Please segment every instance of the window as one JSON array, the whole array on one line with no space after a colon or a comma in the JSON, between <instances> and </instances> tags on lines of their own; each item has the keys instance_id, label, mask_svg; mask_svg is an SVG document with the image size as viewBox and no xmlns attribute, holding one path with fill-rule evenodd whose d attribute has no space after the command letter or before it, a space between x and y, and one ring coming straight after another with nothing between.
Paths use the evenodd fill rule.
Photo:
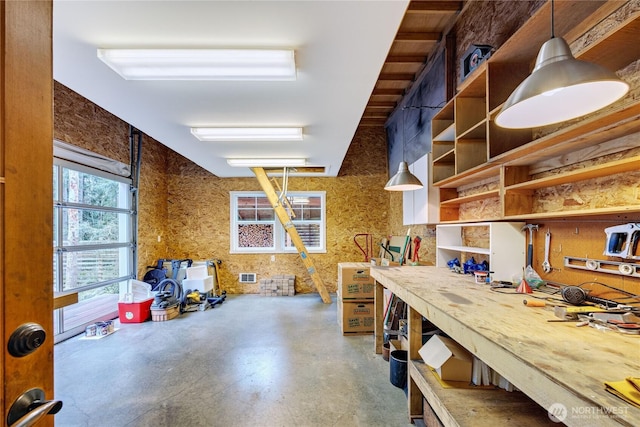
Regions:
<instances>
[{"instance_id":1,"label":"window","mask_svg":"<svg viewBox=\"0 0 640 427\"><path fill-rule=\"evenodd\" d=\"M298 252L290 237L280 222L265 194L261 192L231 192L231 253L269 253ZM287 194L288 203L283 205L288 212L292 222L306 247L309 252L326 252L325 235L325 192L297 192Z\"/></svg>"},{"instance_id":2,"label":"window","mask_svg":"<svg viewBox=\"0 0 640 427\"><path fill-rule=\"evenodd\" d=\"M132 277L134 245L131 234L134 215L131 209L132 200L129 179L56 158L53 167L53 188L54 196L53 219L53 244L54 294L78 293L78 303L54 311L54 327L57 341L82 331L86 325L101 320L117 317L117 304L120 285Z\"/></svg>"}]
</instances>

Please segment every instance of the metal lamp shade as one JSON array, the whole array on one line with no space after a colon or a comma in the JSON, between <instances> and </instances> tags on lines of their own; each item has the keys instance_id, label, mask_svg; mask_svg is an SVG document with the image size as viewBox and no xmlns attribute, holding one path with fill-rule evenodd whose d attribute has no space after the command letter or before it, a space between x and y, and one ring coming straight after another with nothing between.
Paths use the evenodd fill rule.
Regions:
<instances>
[{"instance_id":1,"label":"metal lamp shade","mask_svg":"<svg viewBox=\"0 0 640 427\"><path fill-rule=\"evenodd\" d=\"M410 191L419 189L423 187L423 186L419 179L412 174L409 170L408 165L406 161L402 161L399 165L398 171L387 183L384 188L385 190L392 191Z\"/></svg>"},{"instance_id":2,"label":"metal lamp shade","mask_svg":"<svg viewBox=\"0 0 640 427\"><path fill-rule=\"evenodd\" d=\"M544 126L572 119L592 112L611 104L625 95L629 89L629 85L618 78L614 73L599 65L575 59L572 54L569 46L563 38L552 38L543 45L538 55L533 73L518 86L504 104L495 121L497 125L506 128L527 128Z\"/></svg>"}]
</instances>

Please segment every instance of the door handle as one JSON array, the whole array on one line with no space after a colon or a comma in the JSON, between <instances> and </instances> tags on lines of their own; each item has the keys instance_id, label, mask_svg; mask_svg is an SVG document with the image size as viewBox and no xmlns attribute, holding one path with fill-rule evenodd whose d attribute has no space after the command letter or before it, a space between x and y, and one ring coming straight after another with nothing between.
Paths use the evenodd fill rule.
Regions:
<instances>
[{"instance_id":1,"label":"door handle","mask_svg":"<svg viewBox=\"0 0 640 427\"><path fill-rule=\"evenodd\" d=\"M63 405L62 401L56 400L52 400L46 401L44 391L36 388L29 390L19 397L16 400L12 405L7 416L7 426L12 427L29 427L35 425L40 419L49 414L55 414L60 411Z\"/></svg>"}]
</instances>

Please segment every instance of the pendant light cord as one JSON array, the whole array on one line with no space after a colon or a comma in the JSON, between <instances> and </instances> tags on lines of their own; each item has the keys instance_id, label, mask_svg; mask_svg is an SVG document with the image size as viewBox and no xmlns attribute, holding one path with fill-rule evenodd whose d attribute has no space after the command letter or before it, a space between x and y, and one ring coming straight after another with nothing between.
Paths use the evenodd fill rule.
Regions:
<instances>
[{"instance_id":1,"label":"pendant light cord","mask_svg":"<svg viewBox=\"0 0 640 427\"><path fill-rule=\"evenodd\" d=\"M555 32L554 13L554 0L551 0L551 38L555 38Z\"/></svg>"}]
</instances>

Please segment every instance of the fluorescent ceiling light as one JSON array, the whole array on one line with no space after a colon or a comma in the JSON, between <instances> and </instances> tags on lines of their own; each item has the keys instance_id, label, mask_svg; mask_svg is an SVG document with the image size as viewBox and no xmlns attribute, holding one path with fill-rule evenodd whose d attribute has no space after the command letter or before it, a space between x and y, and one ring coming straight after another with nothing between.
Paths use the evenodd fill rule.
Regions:
<instances>
[{"instance_id":1,"label":"fluorescent ceiling light","mask_svg":"<svg viewBox=\"0 0 640 427\"><path fill-rule=\"evenodd\" d=\"M306 166L306 158L227 158L227 162L230 166L237 167L285 167Z\"/></svg>"},{"instance_id":2,"label":"fluorescent ceiling light","mask_svg":"<svg viewBox=\"0 0 640 427\"><path fill-rule=\"evenodd\" d=\"M200 128L191 128L191 132L195 137L201 141L299 141L303 139L302 128L298 127L285 128L265 127L228 128L220 127L202 127Z\"/></svg>"},{"instance_id":3,"label":"fluorescent ceiling light","mask_svg":"<svg viewBox=\"0 0 640 427\"><path fill-rule=\"evenodd\" d=\"M111 68L127 80L296 80L296 72L294 54L294 50L222 49L98 49L97 56Z\"/></svg>"}]
</instances>

